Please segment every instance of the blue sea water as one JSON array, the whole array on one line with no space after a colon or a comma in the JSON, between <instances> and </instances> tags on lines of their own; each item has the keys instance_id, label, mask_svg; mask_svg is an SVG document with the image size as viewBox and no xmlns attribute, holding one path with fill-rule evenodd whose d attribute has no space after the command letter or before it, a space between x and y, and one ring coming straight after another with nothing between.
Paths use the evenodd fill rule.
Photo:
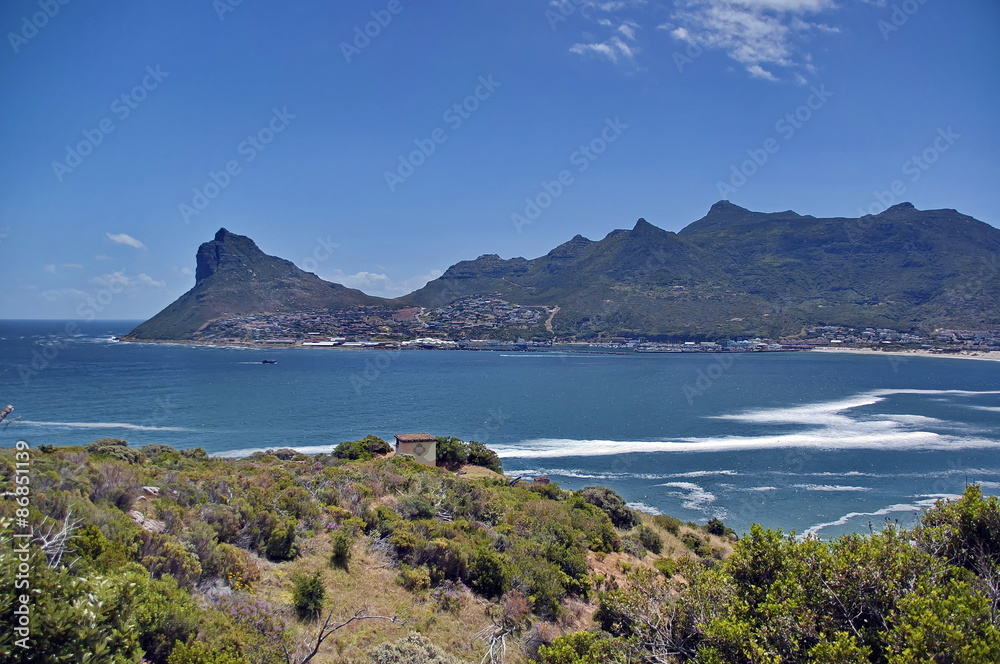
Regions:
<instances>
[{"instance_id":1,"label":"blue sea water","mask_svg":"<svg viewBox=\"0 0 1000 664\"><path fill-rule=\"evenodd\" d=\"M601 483L618 491L635 506L701 522L716 515L741 532L754 523L828 537L893 520L906 524L937 498L959 495L967 482L978 482L988 494L1000 491L1000 363L945 358L883 357L807 352L733 355L580 353L561 350L542 352L355 351L340 349L243 349L115 342L137 321L78 323L78 331L59 321L0 321L0 405L15 405L9 424L0 426L0 444L82 444L103 436L126 438L133 446L157 442L182 447L202 447L212 454L240 456L259 449L292 447L308 452L328 451L339 442L376 434L390 441L393 433L422 432L480 440L499 452L509 476L546 476L568 489Z\"/></svg>"}]
</instances>

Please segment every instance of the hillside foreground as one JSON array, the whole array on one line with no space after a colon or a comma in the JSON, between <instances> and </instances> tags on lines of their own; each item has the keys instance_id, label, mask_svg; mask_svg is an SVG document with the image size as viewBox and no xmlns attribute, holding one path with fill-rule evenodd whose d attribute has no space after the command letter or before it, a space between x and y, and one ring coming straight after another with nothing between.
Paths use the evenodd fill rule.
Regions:
<instances>
[{"instance_id":1,"label":"hillside foreground","mask_svg":"<svg viewBox=\"0 0 1000 664\"><path fill-rule=\"evenodd\" d=\"M1000 504L972 485L960 500L932 507L912 532L887 524L883 530L826 542L758 528L738 538L716 519L701 527L668 517L635 513L615 492L597 486L573 492L542 482L516 482L485 468L461 467L463 442L447 439L458 455L448 470L381 455L380 440L372 438L342 445L334 455L305 456L284 449L235 460L157 445L131 449L123 440L103 439L87 446L0 450L5 499L0 505L0 659L11 662L222 664L493 662L567 664L618 662L888 662L894 664L1000 662ZM486 466L499 466L480 449Z\"/></svg>"}]
</instances>

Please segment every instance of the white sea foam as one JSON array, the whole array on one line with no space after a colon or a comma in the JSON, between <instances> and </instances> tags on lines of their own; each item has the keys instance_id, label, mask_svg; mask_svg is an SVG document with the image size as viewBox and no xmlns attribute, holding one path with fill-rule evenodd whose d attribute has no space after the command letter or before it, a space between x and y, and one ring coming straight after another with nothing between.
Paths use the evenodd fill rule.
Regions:
<instances>
[{"instance_id":1,"label":"white sea foam","mask_svg":"<svg viewBox=\"0 0 1000 664\"><path fill-rule=\"evenodd\" d=\"M802 537L813 535L826 528L846 525L849 521L861 517L872 517L885 516L892 513L909 512L916 512L933 506L939 498L950 499L956 499L961 496L949 494L941 494L933 498L927 498L916 501L911 504L896 504L871 512L853 512L843 516L834 521L814 525L803 532Z\"/></svg>"},{"instance_id":2,"label":"white sea foam","mask_svg":"<svg viewBox=\"0 0 1000 664\"><path fill-rule=\"evenodd\" d=\"M844 472L822 472L798 474L794 473L787 473L790 475L798 475L816 477L862 477L881 478L888 477L888 475L882 474L857 471L848 471Z\"/></svg>"},{"instance_id":3,"label":"white sea foam","mask_svg":"<svg viewBox=\"0 0 1000 664\"><path fill-rule=\"evenodd\" d=\"M971 405L966 407L971 409L984 411L991 412L1000 412L1000 407Z\"/></svg>"},{"instance_id":4,"label":"white sea foam","mask_svg":"<svg viewBox=\"0 0 1000 664\"><path fill-rule=\"evenodd\" d=\"M646 504L642 502L630 502L626 504L629 508L643 512L648 514L657 515L661 515L662 512L653 507Z\"/></svg>"},{"instance_id":5,"label":"white sea foam","mask_svg":"<svg viewBox=\"0 0 1000 664\"><path fill-rule=\"evenodd\" d=\"M687 482L668 482L660 486L679 489L681 491L671 492L668 495L682 499L682 506L688 509L700 511L707 511L707 505L716 501L715 495L696 484Z\"/></svg>"},{"instance_id":6,"label":"white sea foam","mask_svg":"<svg viewBox=\"0 0 1000 664\"><path fill-rule=\"evenodd\" d=\"M264 452L268 450L287 449L291 449L304 455L328 454L332 452L338 445L308 446L300 446L276 444L266 447L241 449L235 450L228 450L211 454L212 457L235 458L244 458L259 452Z\"/></svg>"},{"instance_id":7,"label":"white sea foam","mask_svg":"<svg viewBox=\"0 0 1000 664\"><path fill-rule=\"evenodd\" d=\"M603 440L541 439L526 440L515 444L497 444L492 447L502 458L531 458L590 457L637 453L670 452L711 452L790 448L807 448L823 450L852 449L903 450L922 449L937 450L978 449L1000 447L1000 441L981 438L949 436L930 432L887 431L880 433L857 433L851 434L821 431L795 434L749 437L734 436L711 438L688 438L675 441L625 441Z\"/></svg>"},{"instance_id":8,"label":"white sea foam","mask_svg":"<svg viewBox=\"0 0 1000 664\"><path fill-rule=\"evenodd\" d=\"M545 468L536 468L534 469L520 469L512 472L519 475L530 476L558 476L576 479L599 480L629 480L633 479L656 480L670 479L677 476L673 474L658 474L615 472L594 472L577 469Z\"/></svg>"},{"instance_id":9,"label":"white sea foam","mask_svg":"<svg viewBox=\"0 0 1000 664\"><path fill-rule=\"evenodd\" d=\"M552 458L582 456L590 457L634 453L675 452L708 452L792 448L802 448L826 450L857 449L892 450L949 450L1000 447L1000 441L969 431L946 433L924 430L930 426L952 425L946 421L917 415L869 414L852 417L848 411L877 403L892 395L902 394L975 396L1000 392L977 392L961 390L933 390L900 389L871 391L843 399L786 408L767 408L717 416L712 418L756 424L801 425L802 431L769 435L743 436L738 435L641 441L585 440L542 438L495 446L497 453L506 458Z\"/></svg>"},{"instance_id":10,"label":"white sea foam","mask_svg":"<svg viewBox=\"0 0 1000 664\"><path fill-rule=\"evenodd\" d=\"M68 429L121 429L137 431L158 431L189 432L195 430L181 427L163 427L139 425L127 423L75 422L51 422L20 420L17 424L40 427Z\"/></svg>"},{"instance_id":11,"label":"white sea foam","mask_svg":"<svg viewBox=\"0 0 1000 664\"><path fill-rule=\"evenodd\" d=\"M808 491L821 492L867 492L873 490L867 487L840 485L797 484L796 484L791 488L803 489Z\"/></svg>"},{"instance_id":12,"label":"white sea foam","mask_svg":"<svg viewBox=\"0 0 1000 664\"><path fill-rule=\"evenodd\" d=\"M772 486L757 486L755 487L749 487L743 490L751 492L764 492L775 491L779 488Z\"/></svg>"}]
</instances>

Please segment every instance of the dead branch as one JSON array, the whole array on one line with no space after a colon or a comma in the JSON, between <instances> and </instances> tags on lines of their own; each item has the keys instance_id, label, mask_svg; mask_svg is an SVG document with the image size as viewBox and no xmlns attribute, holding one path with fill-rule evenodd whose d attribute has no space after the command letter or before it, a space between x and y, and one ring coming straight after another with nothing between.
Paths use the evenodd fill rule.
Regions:
<instances>
[{"instance_id":1,"label":"dead branch","mask_svg":"<svg viewBox=\"0 0 1000 664\"><path fill-rule=\"evenodd\" d=\"M353 623L368 620L383 620L396 625L405 625L406 621L400 619L399 615L389 616L369 615L367 607L363 607L348 619L338 622L333 621L333 611L328 614L316 633L315 637L311 637L299 643L292 653L287 647L283 647L286 664L308 664L318 653L323 644L331 635Z\"/></svg>"},{"instance_id":2,"label":"dead branch","mask_svg":"<svg viewBox=\"0 0 1000 664\"><path fill-rule=\"evenodd\" d=\"M42 550L46 554L48 567L53 568L59 566L68 543L81 523L79 519L72 518L71 509L67 514L60 528L55 530L59 523L46 517L44 522L50 522L46 530L42 533L40 527L37 532L33 527L33 540Z\"/></svg>"}]
</instances>

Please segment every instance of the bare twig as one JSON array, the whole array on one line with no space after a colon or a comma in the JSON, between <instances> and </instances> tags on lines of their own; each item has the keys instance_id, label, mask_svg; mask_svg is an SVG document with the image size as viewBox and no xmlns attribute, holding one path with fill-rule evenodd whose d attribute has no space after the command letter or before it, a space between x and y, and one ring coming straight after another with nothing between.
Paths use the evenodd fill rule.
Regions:
<instances>
[{"instance_id":1,"label":"bare twig","mask_svg":"<svg viewBox=\"0 0 1000 664\"><path fill-rule=\"evenodd\" d=\"M367 613L367 607L363 607L349 618L340 622L334 622L332 611L328 614L316 633L315 636L300 642L293 652L283 646L286 664L308 664L318 653L323 644L331 635L353 623L368 620L383 620L398 625L405 625L406 621L400 619L399 615L389 616L371 615Z\"/></svg>"},{"instance_id":2,"label":"bare twig","mask_svg":"<svg viewBox=\"0 0 1000 664\"><path fill-rule=\"evenodd\" d=\"M52 519L45 532L33 532L33 539L46 555L48 567L53 568L59 566L68 543L73 536L81 521L72 517L71 509L67 514L60 528L56 530L57 522ZM51 520L47 516L46 521Z\"/></svg>"}]
</instances>

